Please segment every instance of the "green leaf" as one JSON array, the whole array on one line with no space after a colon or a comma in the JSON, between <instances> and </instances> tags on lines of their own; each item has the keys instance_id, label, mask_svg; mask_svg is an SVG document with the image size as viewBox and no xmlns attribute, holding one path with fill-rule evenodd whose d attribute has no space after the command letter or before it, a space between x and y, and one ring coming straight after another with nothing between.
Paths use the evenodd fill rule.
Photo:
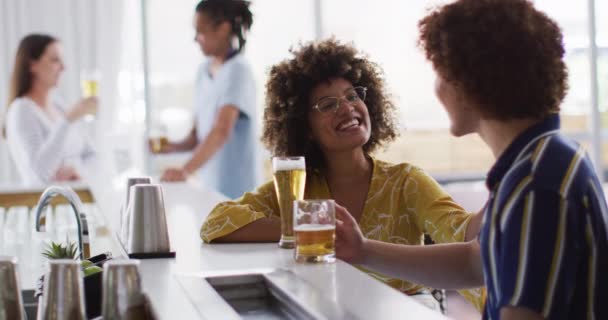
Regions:
<instances>
[{"instance_id":1,"label":"green leaf","mask_svg":"<svg viewBox=\"0 0 608 320\"><path fill-rule=\"evenodd\" d=\"M64 245L60 243L51 242L51 243L47 245L43 252L42 251L41 255L50 260L57 259L71 259L78 260L78 247L76 243L67 241L66 239L67 244Z\"/></svg>"}]
</instances>

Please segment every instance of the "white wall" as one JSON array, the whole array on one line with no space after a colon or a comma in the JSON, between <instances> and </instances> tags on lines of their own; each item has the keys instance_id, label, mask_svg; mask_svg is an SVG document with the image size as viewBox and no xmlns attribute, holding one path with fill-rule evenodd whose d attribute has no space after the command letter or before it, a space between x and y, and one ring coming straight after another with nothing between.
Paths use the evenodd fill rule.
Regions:
<instances>
[{"instance_id":1,"label":"white wall","mask_svg":"<svg viewBox=\"0 0 608 320\"><path fill-rule=\"evenodd\" d=\"M121 29L123 22L123 10L124 4L122 0L105 0L101 1L87 0L0 0L0 117L4 117L8 97L7 93L16 49L21 38L30 33L47 33L59 38L63 47L66 69L58 89L59 94L70 104L76 101L80 96L79 79L80 70L93 67L98 68L102 74L100 89L100 108L96 125L97 135L112 128L116 118L117 90L117 76L120 69L120 56L122 40ZM0 140L0 184L16 182L16 173L10 162L5 142ZM103 150L103 144L97 144Z\"/></svg>"}]
</instances>

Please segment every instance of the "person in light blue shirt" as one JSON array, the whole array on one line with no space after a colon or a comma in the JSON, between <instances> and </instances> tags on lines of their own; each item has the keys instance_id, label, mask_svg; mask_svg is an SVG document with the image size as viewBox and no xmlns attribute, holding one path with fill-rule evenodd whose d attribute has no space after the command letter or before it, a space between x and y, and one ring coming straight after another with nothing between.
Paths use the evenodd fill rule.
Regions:
<instances>
[{"instance_id":1,"label":"person in light blue shirt","mask_svg":"<svg viewBox=\"0 0 608 320\"><path fill-rule=\"evenodd\" d=\"M203 0L197 5L194 20L194 25L196 32L195 40L200 46L202 51L209 59L200 66L196 77L195 98L196 119L195 126L190 134L184 141L163 146L160 152L167 152L193 150L192 157L180 168L171 168L164 171L161 177L162 181L182 181L197 170L203 184L213 188L231 198L235 198L256 186L259 172L256 150L257 141L255 132L256 106L255 84L252 71L242 52L246 42L245 33L254 21L249 8L249 2L240 0Z\"/></svg>"}]
</instances>

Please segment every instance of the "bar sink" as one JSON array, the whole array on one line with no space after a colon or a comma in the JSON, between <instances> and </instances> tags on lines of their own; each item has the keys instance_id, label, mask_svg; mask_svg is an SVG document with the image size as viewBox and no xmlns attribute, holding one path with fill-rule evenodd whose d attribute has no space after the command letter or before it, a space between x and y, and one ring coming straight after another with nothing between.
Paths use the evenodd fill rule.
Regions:
<instances>
[{"instance_id":1,"label":"bar sink","mask_svg":"<svg viewBox=\"0 0 608 320\"><path fill-rule=\"evenodd\" d=\"M325 294L290 271L281 269L274 269L266 271L241 271L210 274L184 275L177 276L178 281L191 300L191 302L197 309L202 318L213 318L221 315L221 319L357 319L358 317L350 313L337 303L336 299Z\"/></svg>"},{"instance_id":2,"label":"bar sink","mask_svg":"<svg viewBox=\"0 0 608 320\"><path fill-rule=\"evenodd\" d=\"M211 277L207 278L208 282L219 295L240 315L242 319L314 319L313 315L297 303L272 283L267 280L262 274L244 274L246 275L223 276Z\"/></svg>"}]
</instances>

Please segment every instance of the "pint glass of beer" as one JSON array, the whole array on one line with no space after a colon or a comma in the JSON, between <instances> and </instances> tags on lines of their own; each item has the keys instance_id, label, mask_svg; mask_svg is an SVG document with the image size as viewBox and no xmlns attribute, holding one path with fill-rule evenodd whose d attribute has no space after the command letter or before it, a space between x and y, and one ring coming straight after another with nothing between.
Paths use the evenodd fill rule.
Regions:
<instances>
[{"instance_id":1,"label":"pint glass of beer","mask_svg":"<svg viewBox=\"0 0 608 320\"><path fill-rule=\"evenodd\" d=\"M305 161L304 157L273 157L272 161L273 167L275 189L280 210L281 220L281 238L279 242L279 247L284 248L294 248L295 244L293 225L293 204L294 200L302 200L304 196L305 183L306 177Z\"/></svg>"},{"instance_id":2,"label":"pint glass of beer","mask_svg":"<svg viewBox=\"0 0 608 320\"><path fill-rule=\"evenodd\" d=\"M167 135L168 135L168 129L166 125L162 124L153 124L150 128L148 133L149 137L149 141L150 147L152 153L161 153L168 146L169 142Z\"/></svg>"},{"instance_id":3,"label":"pint glass of beer","mask_svg":"<svg viewBox=\"0 0 608 320\"><path fill-rule=\"evenodd\" d=\"M98 70L94 69L88 69L81 71L80 75L82 96L85 98L98 95L98 87L100 78L100 74Z\"/></svg>"},{"instance_id":4,"label":"pint glass of beer","mask_svg":"<svg viewBox=\"0 0 608 320\"><path fill-rule=\"evenodd\" d=\"M99 85L100 75L99 71L95 69L88 69L81 71L80 77L81 87L81 93L83 98L87 98L91 97L98 96L98 89ZM96 111L95 113L85 115L83 119L88 122L94 121L96 115Z\"/></svg>"},{"instance_id":5,"label":"pint glass of beer","mask_svg":"<svg viewBox=\"0 0 608 320\"><path fill-rule=\"evenodd\" d=\"M335 204L333 200L304 200L300 201L294 201L294 228L296 240L295 260L299 262L330 263L335 261Z\"/></svg>"}]
</instances>

